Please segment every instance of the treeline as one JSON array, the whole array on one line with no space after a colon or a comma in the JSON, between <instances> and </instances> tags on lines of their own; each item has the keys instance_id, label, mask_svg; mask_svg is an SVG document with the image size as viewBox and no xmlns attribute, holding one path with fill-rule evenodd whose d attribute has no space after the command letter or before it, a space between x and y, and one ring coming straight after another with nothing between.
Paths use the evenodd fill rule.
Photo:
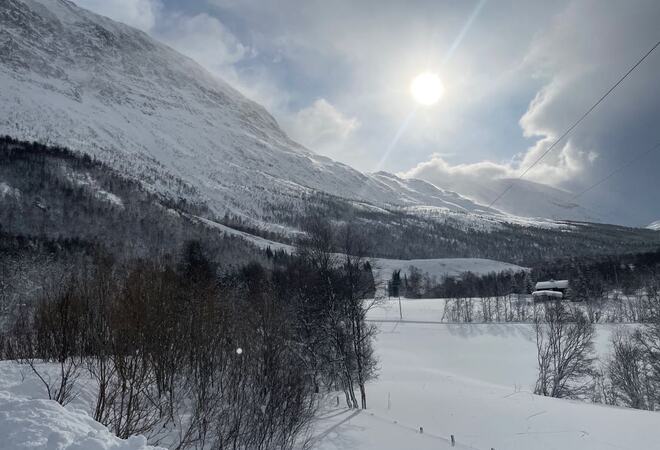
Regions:
<instances>
[{"instance_id":1,"label":"treeline","mask_svg":"<svg viewBox=\"0 0 660 450\"><path fill-rule=\"evenodd\" d=\"M592 290L598 292L617 291L632 295L637 291L648 286L648 280L657 276L657 272L660 267L660 249L646 252L615 255L606 255L595 257L579 257L563 258L534 267L531 274L536 280L557 279L568 279L571 283L574 294L581 298L587 298Z\"/></svg>"},{"instance_id":2,"label":"treeline","mask_svg":"<svg viewBox=\"0 0 660 450\"><path fill-rule=\"evenodd\" d=\"M94 256L92 263L43 289L35 302L18 308L0 339L1 356L27 364L41 380L49 397L65 405L78 393L80 379L91 378L99 389L91 415L121 438L144 433L151 443L176 448L290 448L303 443L323 393L340 390L350 408L367 408L366 382L375 376L376 362L372 347L374 327L364 321L369 306L362 299L375 291L370 267L361 256L338 257L330 242L340 238L351 255L359 255L363 249L355 231L347 225L338 236L319 219L308 222L308 238L301 242L298 256L272 255L278 261L269 269L256 261L236 269L216 265L200 241L189 241L177 258L141 259L119 264L110 257ZM57 366L57 376L50 377L52 368Z\"/></svg>"},{"instance_id":3,"label":"treeline","mask_svg":"<svg viewBox=\"0 0 660 450\"><path fill-rule=\"evenodd\" d=\"M514 294L528 294L533 290L534 276L527 271L521 271L515 272L511 271L493 272L485 274L476 274L472 272L466 272L460 276L452 276L444 277L439 280L435 277L421 271L412 265L403 275L400 271L394 272L390 281L390 296L396 296L400 295L407 298L459 298L482 297L499 297Z\"/></svg>"},{"instance_id":4,"label":"treeline","mask_svg":"<svg viewBox=\"0 0 660 450\"><path fill-rule=\"evenodd\" d=\"M469 272L463 274L459 277L447 277L439 280L411 266L406 273L394 272L388 283L388 295L412 298L448 298L445 310L445 319L459 322L490 321L523 322L531 320L530 300L529 295L534 289L536 282L557 279L569 279L568 300L580 303L591 322L644 322L652 319L652 299L660 290L660 250L645 253L563 259L542 264L525 271L514 272L508 271L479 275Z\"/></svg>"}]
</instances>

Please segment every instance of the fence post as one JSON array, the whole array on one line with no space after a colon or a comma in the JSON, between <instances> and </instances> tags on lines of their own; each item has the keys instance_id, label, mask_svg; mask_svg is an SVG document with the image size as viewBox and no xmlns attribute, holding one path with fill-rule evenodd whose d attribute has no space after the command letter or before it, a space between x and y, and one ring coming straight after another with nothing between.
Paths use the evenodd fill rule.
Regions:
<instances>
[{"instance_id":1,"label":"fence post","mask_svg":"<svg viewBox=\"0 0 660 450\"><path fill-rule=\"evenodd\" d=\"M451 446L454 447L455 445L455 439L454 435L451 435Z\"/></svg>"},{"instance_id":2,"label":"fence post","mask_svg":"<svg viewBox=\"0 0 660 450\"><path fill-rule=\"evenodd\" d=\"M423 427L420 426L420 434L423 434Z\"/></svg>"}]
</instances>

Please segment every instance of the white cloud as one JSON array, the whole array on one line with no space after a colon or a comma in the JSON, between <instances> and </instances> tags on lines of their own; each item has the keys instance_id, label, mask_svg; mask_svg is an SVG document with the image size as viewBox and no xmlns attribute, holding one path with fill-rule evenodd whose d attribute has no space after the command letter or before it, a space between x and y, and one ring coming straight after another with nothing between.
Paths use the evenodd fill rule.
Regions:
<instances>
[{"instance_id":1,"label":"white cloud","mask_svg":"<svg viewBox=\"0 0 660 450\"><path fill-rule=\"evenodd\" d=\"M656 42L658 2L644 0L628 3L587 0L571 2L542 28L530 44L523 65L532 74L543 83L519 121L522 134L538 140L510 164L479 163L453 166L436 156L405 173L447 185L442 180L460 177L477 182L480 176L517 176L541 157L564 132ZM653 54L641 65L596 109L529 172L524 178L578 192L605 176L660 140L660 130L654 120L660 112L656 75L660 70L660 54ZM618 219L625 223L641 224L658 214L654 193L657 189L657 177L651 168L660 162L657 154L650 154L643 164L627 168L628 174L621 173L580 200L583 204L603 209L627 211Z\"/></svg>"},{"instance_id":2,"label":"white cloud","mask_svg":"<svg viewBox=\"0 0 660 450\"><path fill-rule=\"evenodd\" d=\"M210 71L222 77L229 72L233 72L233 65L241 60L254 54L253 50L243 44L216 18L205 13L189 16L177 13L173 13L164 16L156 34L160 38L177 50L194 59Z\"/></svg>"},{"instance_id":3,"label":"white cloud","mask_svg":"<svg viewBox=\"0 0 660 450\"><path fill-rule=\"evenodd\" d=\"M508 165L487 161L483 161L475 163L461 164L453 165L449 163L439 154L433 154L431 158L427 161L420 163L410 170L400 173L401 176L407 177L428 179L432 182L431 177L437 182L438 180L456 177L467 177L476 179L480 178L497 179L514 177L516 173L515 169ZM443 185L439 181L438 185Z\"/></svg>"},{"instance_id":4,"label":"white cloud","mask_svg":"<svg viewBox=\"0 0 660 450\"><path fill-rule=\"evenodd\" d=\"M312 105L302 109L286 118L283 124L292 137L313 150L331 157L340 158L350 151L349 141L353 134L360 126L360 122L355 118L347 117L325 99L321 98L314 101Z\"/></svg>"},{"instance_id":5,"label":"white cloud","mask_svg":"<svg viewBox=\"0 0 660 450\"><path fill-rule=\"evenodd\" d=\"M78 5L115 20L148 32L154 27L158 15L162 8L161 0L74 0Z\"/></svg>"},{"instance_id":6,"label":"white cloud","mask_svg":"<svg viewBox=\"0 0 660 450\"><path fill-rule=\"evenodd\" d=\"M254 50L242 44L239 39L216 18L206 13L187 15L179 12L166 10L160 0L77 0L80 6L112 19L143 30L197 61L208 70L219 76L227 75L234 76L233 65L242 60L255 54Z\"/></svg>"}]
</instances>

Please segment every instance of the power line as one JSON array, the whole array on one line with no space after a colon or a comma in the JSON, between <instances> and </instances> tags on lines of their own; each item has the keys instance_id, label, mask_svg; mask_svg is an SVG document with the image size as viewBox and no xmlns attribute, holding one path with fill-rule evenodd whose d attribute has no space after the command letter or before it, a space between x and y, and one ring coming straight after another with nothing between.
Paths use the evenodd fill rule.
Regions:
<instances>
[{"instance_id":1,"label":"power line","mask_svg":"<svg viewBox=\"0 0 660 450\"><path fill-rule=\"evenodd\" d=\"M572 200L576 199L600 185L617 173L633 164L641 159L648 154L655 150L660 149L660 142L645 151L639 154L634 158L630 160L622 165L616 168L607 175L598 181L574 196Z\"/></svg>"},{"instance_id":2,"label":"power line","mask_svg":"<svg viewBox=\"0 0 660 450\"><path fill-rule=\"evenodd\" d=\"M519 175L517 179L521 179L534 167L549 153L554 149L557 144L561 141L575 128L613 91L660 45L660 40L655 45L642 56L617 82L602 96L576 121L538 158ZM488 205L489 209L513 187L513 183L511 183Z\"/></svg>"}]
</instances>

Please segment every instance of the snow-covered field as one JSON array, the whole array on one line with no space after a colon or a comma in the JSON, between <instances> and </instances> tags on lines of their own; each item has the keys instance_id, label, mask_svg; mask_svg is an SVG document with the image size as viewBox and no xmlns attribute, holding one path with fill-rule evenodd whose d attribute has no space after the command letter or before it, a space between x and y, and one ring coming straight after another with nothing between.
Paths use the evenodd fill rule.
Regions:
<instances>
[{"instance_id":1,"label":"snow-covered field","mask_svg":"<svg viewBox=\"0 0 660 450\"><path fill-rule=\"evenodd\" d=\"M655 413L537 396L530 393L536 374L536 357L533 330L530 324L456 324L438 323L442 315L443 299L414 300L402 299L404 322L398 322L398 300L392 299L370 312L370 318L381 328L376 343L380 369L379 378L368 385L368 411L349 410L335 405L333 396L315 426L311 441L313 448L325 450L364 449L394 450L405 449L450 449L450 435L455 435L456 449L558 450L655 449L660 438L659 414ZM112 449L133 450L150 448L141 436L124 441L113 436L86 414L93 401L93 392L83 384L79 396L65 408L45 398L45 391L26 366L20 366L12 362L0 362L0 449ZM599 326L596 347L600 356L608 354L608 341L615 326Z\"/></svg>"},{"instance_id":2,"label":"snow-covered field","mask_svg":"<svg viewBox=\"0 0 660 450\"><path fill-rule=\"evenodd\" d=\"M316 446L324 450L345 449L437 449L450 448L447 439L454 434L458 448L524 450L583 450L626 449L633 450L656 449L660 440L659 414L655 413L537 396L530 393L536 376L536 356L532 325L520 324L449 324L431 323L442 316L442 300L402 300L404 323L380 322L380 332L376 346L381 368L379 378L368 386L369 411L358 413L339 410L327 412L328 418L318 424L319 433L326 432ZM371 314L372 319L398 319L398 302L391 301ZM599 326L596 346L600 356L608 353L608 339L614 327ZM419 427L423 427L425 434L419 434Z\"/></svg>"},{"instance_id":3,"label":"snow-covered field","mask_svg":"<svg viewBox=\"0 0 660 450\"><path fill-rule=\"evenodd\" d=\"M382 279L389 279L393 271L400 270L402 274L409 272L409 268L413 266L417 268L423 273L427 273L431 276L441 279L447 276L458 276L468 271L477 274L486 274L491 272L512 271L521 271L526 269L522 267L508 263L494 260L478 258L448 258L426 259L414 259L408 260L377 258L372 259L374 269L380 273Z\"/></svg>"}]
</instances>

